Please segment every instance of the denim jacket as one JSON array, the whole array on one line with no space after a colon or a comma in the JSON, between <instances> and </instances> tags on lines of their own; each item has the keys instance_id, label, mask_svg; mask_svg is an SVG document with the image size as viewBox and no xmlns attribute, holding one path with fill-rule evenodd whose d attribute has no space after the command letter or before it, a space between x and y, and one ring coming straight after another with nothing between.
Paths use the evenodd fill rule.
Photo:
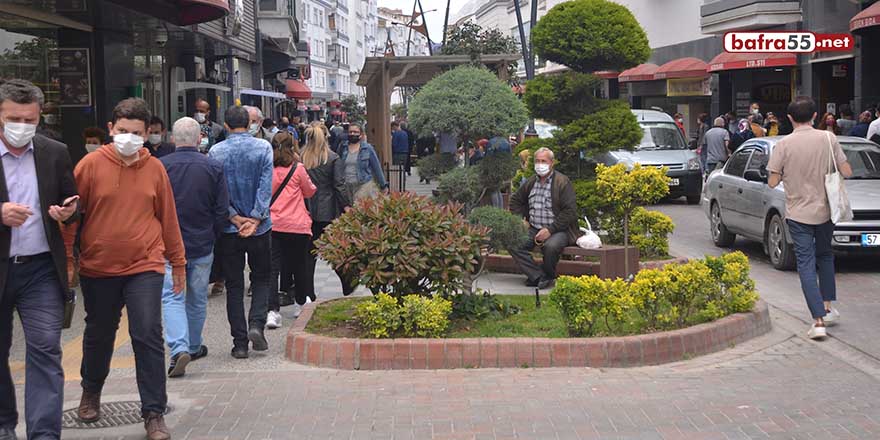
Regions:
<instances>
[{"instance_id":1,"label":"denim jacket","mask_svg":"<svg viewBox=\"0 0 880 440\"><path fill-rule=\"evenodd\" d=\"M385 179L384 172L382 168L377 155L373 146L363 140L360 145L360 149L358 155L358 183L362 184L374 179L380 189L384 189L388 186ZM349 153L347 145L342 147L340 152L341 160L344 163Z\"/></svg>"},{"instance_id":2,"label":"denim jacket","mask_svg":"<svg viewBox=\"0 0 880 440\"><path fill-rule=\"evenodd\" d=\"M228 136L226 140L214 145L209 152L209 156L222 164L227 180L230 205L229 212L230 217L236 215L262 220L254 235L258 236L270 230L272 226L269 207L272 194L273 156L271 145L267 141L255 138L248 133L235 133ZM237 233L237 228L228 221L224 233Z\"/></svg>"}]
</instances>

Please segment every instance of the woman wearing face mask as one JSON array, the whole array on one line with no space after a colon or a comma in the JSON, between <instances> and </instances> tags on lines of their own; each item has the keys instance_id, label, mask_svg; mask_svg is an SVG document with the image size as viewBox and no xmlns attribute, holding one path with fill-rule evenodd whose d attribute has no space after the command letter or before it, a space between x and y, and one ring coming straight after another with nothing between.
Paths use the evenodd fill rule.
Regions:
<instances>
[{"instance_id":1,"label":"woman wearing face mask","mask_svg":"<svg viewBox=\"0 0 880 440\"><path fill-rule=\"evenodd\" d=\"M825 130L834 133L836 136L841 134L834 115L831 113L826 113L822 118L819 123L818 128L820 130Z\"/></svg>"},{"instance_id":2,"label":"woman wearing face mask","mask_svg":"<svg viewBox=\"0 0 880 440\"><path fill-rule=\"evenodd\" d=\"M97 127L89 127L83 130L83 137L85 144L86 153L92 153L106 143L107 132Z\"/></svg>"},{"instance_id":3,"label":"woman wearing face mask","mask_svg":"<svg viewBox=\"0 0 880 440\"><path fill-rule=\"evenodd\" d=\"M682 114L678 113L674 114L674 119L676 124L682 133L686 140L687 138L688 140L688 136L684 126L684 118Z\"/></svg>"},{"instance_id":4,"label":"woman wearing face mask","mask_svg":"<svg viewBox=\"0 0 880 440\"><path fill-rule=\"evenodd\" d=\"M345 164L336 153L332 152L326 137L320 134L324 131L316 127L309 127L305 133L306 142L302 152L303 164L308 171L312 181L317 186L317 191L310 201L309 208L313 222L312 227L312 240L310 250L310 258L311 270L314 274L316 263L314 241L320 238L327 226L341 215L350 202L346 194L345 175ZM346 276L337 271L342 284L343 294L347 296L352 293L354 289Z\"/></svg>"},{"instance_id":5,"label":"woman wearing face mask","mask_svg":"<svg viewBox=\"0 0 880 440\"><path fill-rule=\"evenodd\" d=\"M350 124L348 134L348 146L342 149L341 159L344 163L346 192L347 199L353 203L363 198L371 197L377 194L379 190L384 190L388 188L380 162L373 146L366 142L361 140L363 134L360 125Z\"/></svg>"}]
</instances>

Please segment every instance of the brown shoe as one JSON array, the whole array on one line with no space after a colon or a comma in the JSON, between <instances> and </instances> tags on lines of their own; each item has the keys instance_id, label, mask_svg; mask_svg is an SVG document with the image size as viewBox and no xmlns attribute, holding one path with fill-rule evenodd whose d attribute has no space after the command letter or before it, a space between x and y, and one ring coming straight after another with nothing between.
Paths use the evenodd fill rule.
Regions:
<instances>
[{"instance_id":1,"label":"brown shoe","mask_svg":"<svg viewBox=\"0 0 880 440\"><path fill-rule=\"evenodd\" d=\"M145 416L145 420L144 424L148 440L170 440L171 436L169 430L165 424L163 415L155 413L147 413Z\"/></svg>"},{"instance_id":2,"label":"brown shoe","mask_svg":"<svg viewBox=\"0 0 880 440\"><path fill-rule=\"evenodd\" d=\"M95 422L99 420L101 416L100 411L100 404L101 392L91 392L84 389L82 393L81 401L78 410L77 414L80 420L87 423Z\"/></svg>"}]
</instances>

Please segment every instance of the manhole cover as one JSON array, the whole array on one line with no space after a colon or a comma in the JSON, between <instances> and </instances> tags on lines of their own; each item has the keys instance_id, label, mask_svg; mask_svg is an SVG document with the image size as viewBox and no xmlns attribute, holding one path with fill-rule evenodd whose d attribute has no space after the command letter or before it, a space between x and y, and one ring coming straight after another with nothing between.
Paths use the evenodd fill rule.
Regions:
<instances>
[{"instance_id":1,"label":"manhole cover","mask_svg":"<svg viewBox=\"0 0 880 440\"><path fill-rule=\"evenodd\" d=\"M141 403L138 401L124 401L120 402L109 402L101 404L101 417L98 421L91 423L82 422L77 415L77 407L64 412L62 422L63 428L68 429L93 429L117 427L143 423L143 419L141 415ZM166 414L171 411L171 406L166 406Z\"/></svg>"}]
</instances>

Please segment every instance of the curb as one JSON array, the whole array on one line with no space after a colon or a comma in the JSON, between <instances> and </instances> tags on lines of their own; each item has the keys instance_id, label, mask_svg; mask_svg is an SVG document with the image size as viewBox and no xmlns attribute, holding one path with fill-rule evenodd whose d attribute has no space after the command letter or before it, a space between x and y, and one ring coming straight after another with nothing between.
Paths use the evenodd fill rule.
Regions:
<instances>
[{"instance_id":1,"label":"curb","mask_svg":"<svg viewBox=\"0 0 880 440\"><path fill-rule=\"evenodd\" d=\"M329 337L308 333L305 329L317 305L327 301L307 304L287 334L285 357L291 361L311 366L349 370L406 370L427 369L549 367L633 367L671 363L723 350L769 332L772 327L767 304L760 299L752 312L731 315L716 321L683 329L635 336L591 338L484 338L446 339L362 339Z\"/></svg>"}]
</instances>

